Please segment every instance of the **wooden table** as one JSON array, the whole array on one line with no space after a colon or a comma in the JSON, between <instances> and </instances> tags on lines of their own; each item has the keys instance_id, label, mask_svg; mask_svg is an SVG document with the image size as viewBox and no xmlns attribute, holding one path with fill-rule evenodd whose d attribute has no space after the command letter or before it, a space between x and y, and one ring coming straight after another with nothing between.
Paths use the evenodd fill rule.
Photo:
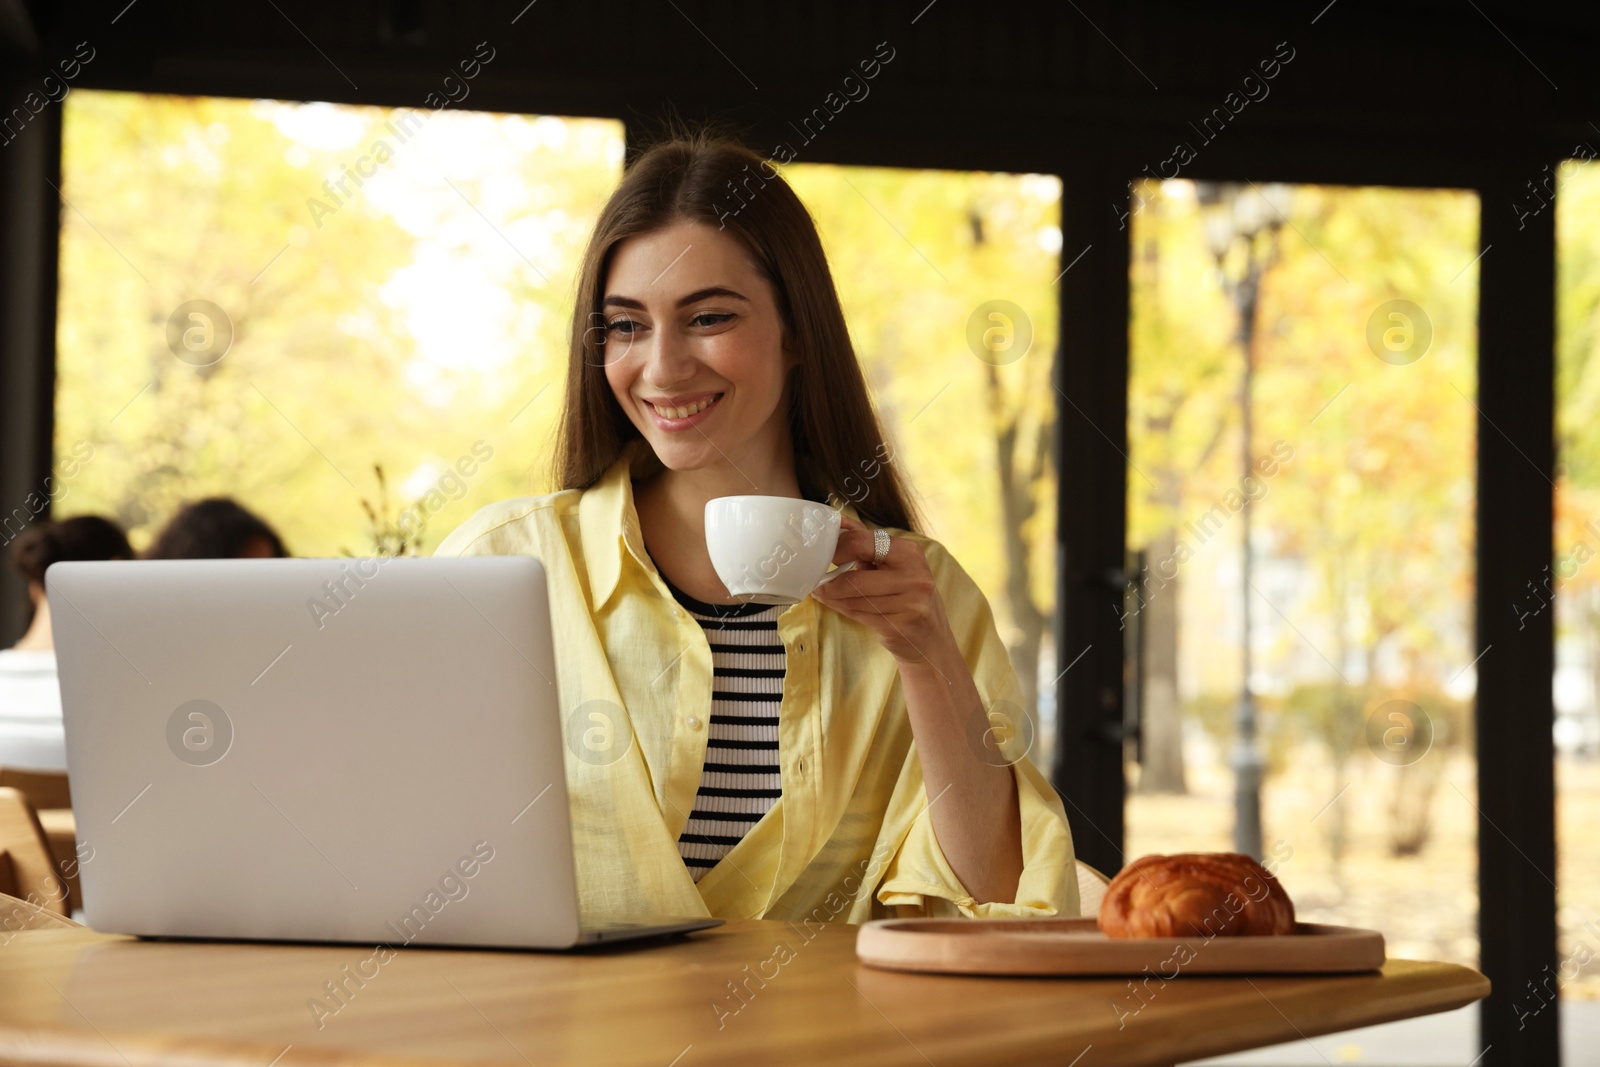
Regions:
<instances>
[{"instance_id":1,"label":"wooden table","mask_svg":"<svg viewBox=\"0 0 1600 1067\"><path fill-rule=\"evenodd\" d=\"M1165 1064L1460 1007L1487 995L1489 982L1472 969L1441 963L1390 961L1381 973L1337 977L1179 978L1162 986L1152 979L1141 1010L1123 979L1000 979L902 974L865 968L854 959L855 928L741 920L679 941L582 953L472 952L403 948L381 963L370 947L144 942L77 929L0 933L0 1063L126 1065L181 1063L273 1067L481 1062L516 1067L566 1063L663 1067L786 1062L954 1067L959 1064L1151 1065ZM342 983L346 991L333 998L326 983Z\"/></svg>"}]
</instances>

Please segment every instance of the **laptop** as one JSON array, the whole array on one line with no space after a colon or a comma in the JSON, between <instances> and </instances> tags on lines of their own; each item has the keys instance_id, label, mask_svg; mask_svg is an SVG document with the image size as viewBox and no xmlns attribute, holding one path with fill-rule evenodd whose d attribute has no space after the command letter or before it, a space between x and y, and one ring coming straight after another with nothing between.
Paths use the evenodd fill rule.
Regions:
<instances>
[{"instance_id":1,"label":"laptop","mask_svg":"<svg viewBox=\"0 0 1600 1067\"><path fill-rule=\"evenodd\" d=\"M45 575L59 668L85 919L96 930L150 937L555 949L692 931L721 924L706 917L580 916L545 570L531 557L60 562Z\"/></svg>"}]
</instances>

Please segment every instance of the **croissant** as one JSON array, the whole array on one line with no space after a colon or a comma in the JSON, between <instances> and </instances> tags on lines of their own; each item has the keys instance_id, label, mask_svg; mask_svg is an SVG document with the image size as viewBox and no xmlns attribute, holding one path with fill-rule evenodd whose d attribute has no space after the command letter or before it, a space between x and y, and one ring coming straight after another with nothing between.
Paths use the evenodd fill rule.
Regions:
<instances>
[{"instance_id":1,"label":"croissant","mask_svg":"<svg viewBox=\"0 0 1600 1067\"><path fill-rule=\"evenodd\" d=\"M1188 853L1172 855L1147 855L1124 867L1109 883L1098 914L1098 926L1108 937L1193 937L1290 935L1295 929L1294 905L1276 878L1249 856L1232 853Z\"/></svg>"}]
</instances>

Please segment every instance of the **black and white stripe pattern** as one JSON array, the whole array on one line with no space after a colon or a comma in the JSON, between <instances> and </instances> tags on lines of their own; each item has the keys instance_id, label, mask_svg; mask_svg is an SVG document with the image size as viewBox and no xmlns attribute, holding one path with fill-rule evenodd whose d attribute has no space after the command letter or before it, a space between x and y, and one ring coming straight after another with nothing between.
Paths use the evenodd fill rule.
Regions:
<instances>
[{"instance_id":1,"label":"black and white stripe pattern","mask_svg":"<svg viewBox=\"0 0 1600 1067\"><path fill-rule=\"evenodd\" d=\"M706 759L696 800L677 847L696 882L721 859L776 802L781 794L778 729L786 656L777 632L778 607L758 604L712 605L696 600L667 583L674 596L706 632L713 660L713 692L709 716Z\"/></svg>"}]
</instances>

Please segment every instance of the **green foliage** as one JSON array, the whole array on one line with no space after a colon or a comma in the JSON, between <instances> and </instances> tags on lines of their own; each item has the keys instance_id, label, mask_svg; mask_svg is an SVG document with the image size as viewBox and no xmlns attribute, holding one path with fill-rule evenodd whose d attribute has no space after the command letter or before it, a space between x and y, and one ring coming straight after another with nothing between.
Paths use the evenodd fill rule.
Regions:
<instances>
[{"instance_id":1,"label":"green foliage","mask_svg":"<svg viewBox=\"0 0 1600 1067\"><path fill-rule=\"evenodd\" d=\"M1382 771L1389 781L1388 832L1390 853L1398 858L1421 855L1432 836L1435 795L1453 754L1473 751L1472 702L1456 699L1423 680L1416 685L1398 690L1380 686L1315 683L1295 687L1280 705L1285 734L1296 743L1312 742L1324 749L1338 781L1348 781L1353 768ZM1408 760L1402 750L1384 746L1387 733L1401 729L1406 744L1417 744L1426 736L1428 748ZM1343 811L1337 810L1324 828L1332 837L1332 851L1337 861L1345 846Z\"/></svg>"},{"instance_id":2,"label":"green foliage","mask_svg":"<svg viewBox=\"0 0 1600 1067\"><path fill-rule=\"evenodd\" d=\"M1213 743L1225 764L1238 736L1236 721L1240 698L1237 692L1211 690L1196 695L1182 702L1183 718L1197 724ZM1283 772L1291 762L1293 748L1299 738L1293 728L1293 723L1282 714L1282 701L1275 697L1255 695L1253 699L1257 714L1257 736L1264 760L1264 773L1269 776Z\"/></svg>"},{"instance_id":3,"label":"green foliage","mask_svg":"<svg viewBox=\"0 0 1600 1067\"><path fill-rule=\"evenodd\" d=\"M1046 176L858 168L794 163L783 172L817 220L857 351L863 362L878 410L930 522L930 534L942 540L990 597L1004 634L1011 620L1004 591L1007 565L996 482L997 438L1014 423L1023 462L1049 442L1056 402L1049 372L1057 345L1057 304L1053 280L1059 271L1060 182ZM1005 299L1024 309L1034 337L1027 355L994 369L996 395L990 399L990 365L976 357L967 342L967 321L980 304ZM1032 485L1034 509L1023 534L1030 547L1031 596L1046 613L1054 600L1055 473L1046 462L1045 475Z\"/></svg>"},{"instance_id":4,"label":"green foliage","mask_svg":"<svg viewBox=\"0 0 1600 1067\"><path fill-rule=\"evenodd\" d=\"M1256 664L1286 686L1321 679L1393 685L1443 684L1469 662L1476 342L1476 199L1462 192L1296 186L1276 235L1275 262L1261 282L1250 455L1263 458L1279 443L1293 452L1253 507L1257 561L1276 560L1301 574L1289 600L1258 599L1253 606L1275 637ZM1204 238L1201 208L1189 182L1144 186L1147 208L1133 218L1133 371L1130 386L1130 540L1137 546L1201 516L1241 482L1238 388L1244 360L1237 338L1239 316ZM1432 343L1419 360L1400 366L1378 358L1367 342L1368 321L1384 303L1398 298L1419 304L1432 327ZM1237 686L1227 667L1236 660L1209 607L1186 610L1183 663L1201 674L1184 681L1185 690ZM1238 551L1238 526L1212 538L1185 566L1191 588L1212 580Z\"/></svg>"},{"instance_id":5,"label":"green foliage","mask_svg":"<svg viewBox=\"0 0 1600 1067\"><path fill-rule=\"evenodd\" d=\"M1407 701L1427 715L1431 754L1472 750L1472 701L1453 698L1437 687L1427 685L1399 688L1371 685L1348 685L1340 683L1310 683L1294 687L1277 705L1288 734L1296 742L1315 742L1327 748L1331 763L1340 764L1367 751L1367 720L1377 709L1391 701Z\"/></svg>"},{"instance_id":6,"label":"green foliage","mask_svg":"<svg viewBox=\"0 0 1600 1067\"><path fill-rule=\"evenodd\" d=\"M1557 377L1557 423L1558 467L1556 559L1571 558L1581 544L1592 554L1600 552L1600 541L1587 526L1600 518L1600 391L1600 263L1600 165L1572 160L1558 168L1557 235L1558 300ZM1585 565L1559 586L1576 605L1600 588L1600 569ZM1595 623L1591 617L1583 623L1592 635Z\"/></svg>"},{"instance_id":7,"label":"green foliage","mask_svg":"<svg viewBox=\"0 0 1600 1067\"><path fill-rule=\"evenodd\" d=\"M415 501L410 507L392 514L386 477L380 463L373 466L378 488L378 498L376 504L362 496L360 503L368 521L368 544L367 553L376 558L391 558L397 556L417 556L422 526L406 519L408 510L414 517L420 509Z\"/></svg>"},{"instance_id":8,"label":"green foliage","mask_svg":"<svg viewBox=\"0 0 1600 1067\"><path fill-rule=\"evenodd\" d=\"M1365 714L1372 701L1372 687L1333 683L1312 683L1295 687L1283 702L1282 713L1286 728L1299 741L1312 740L1327 748L1330 762L1341 768L1363 744Z\"/></svg>"},{"instance_id":9,"label":"green foliage","mask_svg":"<svg viewBox=\"0 0 1600 1067\"><path fill-rule=\"evenodd\" d=\"M357 480L377 462L413 497L483 439L496 455L428 525L424 551L480 505L546 489L551 427L564 373L573 270L594 215L619 174L621 139L618 123L441 112L401 141L388 124L397 114L377 109L78 91L65 102L64 187L58 377L57 452L87 440L96 452L72 485L64 512L106 512L124 522L139 547L183 500L216 493L233 495L276 525L296 554L335 555L358 538L366 519ZM195 299L213 301L233 320L234 345L214 366L196 367L177 359L167 346L166 321L178 304ZM393 156L359 187L324 189L381 139L392 144Z\"/></svg>"}]
</instances>

